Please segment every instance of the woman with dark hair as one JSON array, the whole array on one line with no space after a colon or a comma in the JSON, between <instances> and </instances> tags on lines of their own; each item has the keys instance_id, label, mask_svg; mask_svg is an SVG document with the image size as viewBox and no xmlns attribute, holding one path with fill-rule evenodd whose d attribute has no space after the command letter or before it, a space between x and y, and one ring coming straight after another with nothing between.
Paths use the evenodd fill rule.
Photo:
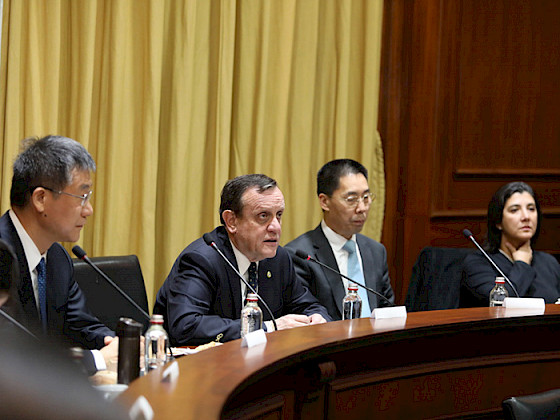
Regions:
<instances>
[{"instance_id":1,"label":"woman with dark hair","mask_svg":"<svg viewBox=\"0 0 560 420\"><path fill-rule=\"evenodd\" d=\"M501 187L493 196L488 207L488 233L484 248L496 264L514 285L520 297L543 297L546 303L554 303L560 297L560 265L554 257L546 253L532 250L540 232L541 213L539 204L534 192L528 184L521 182L512 182ZM490 290L494 287L496 276L501 276L479 251L466 257L463 266L463 279L461 297L461 306L488 306ZM511 298L517 295L506 282L506 288Z\"/></svg>"}]
</instances>

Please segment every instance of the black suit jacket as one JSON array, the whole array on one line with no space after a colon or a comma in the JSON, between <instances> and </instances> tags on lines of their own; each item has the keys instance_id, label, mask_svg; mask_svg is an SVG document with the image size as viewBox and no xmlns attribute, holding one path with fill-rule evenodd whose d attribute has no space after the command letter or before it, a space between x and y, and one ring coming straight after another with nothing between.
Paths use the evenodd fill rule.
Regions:
<instances>
[{"instance_id":1,"label":"black suit jacket","mask_svg":"<svg viewBox=\"0 0 560 420\"><path fill-rule=\"evenodd\" d=\"M320 303L326 307L332 319L337 320L342 319L342 302L346 293L341 277L311 261L303 260L298 257L294 257L294 262L297 275L318 299ZM362 260L364 279L367 286L377 291L387 298L390 302L394 302L394 296L389 277L385 246L361 234L357 234L356 238ZM319 223L317 228L302 235L287 244L286 248L294 253L299 249L328 266L340 271L331 247ZM370 308L389 306L387 302L368 291Z\"/></svg>"},{"instance_id":2,"label":"black suit jacket","mask_svg":"<svg viewBox=\"0 0 560 420\"><path fill-rule=\"evenodd\" d=\"M60 244L54 243L47 252L47 303L48 335L53 336L70 345L80 345L89 349L98 349L104 346L104 336L114 336L113 332L92 315L87 308L85 299L77 283L72 279L73 273L73 266L70 256ZM20 275L16 285L16 295L17 301L9 309L17 320L40 335L42 329L32 286L31 277L23 246L8 213L5 213L0 219L0 237L11 247L17 258Z\"/></svg>"},{"instance_id":3,"label":"black suit jacket","mask_svg":"<svg viewBox=\"0 0 560 420\"><path fill-rule=\"evenodd\" d=\"M222 259L218 253L199 238L184 249L175 262L166 280L158 292L153 312L164 315L166 329L173 345L201 344L215 340L220 336L222 342L240 338L240 315L242 304L240 279L235 273ZM279 246L276 257L260 261L258 269L259 287L259 294L266 302L276 318L291 313L310 315L319 312L327 321L331 320L326 311L296 277L291 259L286 251ZM225 228L220 226L209 234L232 264L236 267L236 259ZM270 319L267 311L263 310L264 320Z\"/></svg>"}]
</instances>

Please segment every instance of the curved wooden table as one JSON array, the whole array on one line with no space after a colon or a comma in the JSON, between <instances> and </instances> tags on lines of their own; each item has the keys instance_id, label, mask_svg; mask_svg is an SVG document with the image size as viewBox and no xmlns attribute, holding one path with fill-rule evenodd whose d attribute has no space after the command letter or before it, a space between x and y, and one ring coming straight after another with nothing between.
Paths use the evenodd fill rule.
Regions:
<instances>
[{"instance_id":1,"label":"curved wooden table","mask_svg":"<svg viewBox=\"0 0 560 420\"><path fill-rule=\"evenodd\" d=\"M532 315L526 311L497 308L475 308L409 313L406 319L340 321L268 334L266 346L241 348L240 339L178 360L180 374L174 383L161 382L161 371L156 371L133 382L119 400L129 404L142 394L146 397L154 409L156 419L182 418L189 419L250 418L268 416L272 418L342 418L351 415L355 418L372 418L377 413L385 419L480 416L491 416L501 412L501 401L508 396L527 394L560 387L560 305L547 305L544 315Z\"/></svg>"}]
</instances>

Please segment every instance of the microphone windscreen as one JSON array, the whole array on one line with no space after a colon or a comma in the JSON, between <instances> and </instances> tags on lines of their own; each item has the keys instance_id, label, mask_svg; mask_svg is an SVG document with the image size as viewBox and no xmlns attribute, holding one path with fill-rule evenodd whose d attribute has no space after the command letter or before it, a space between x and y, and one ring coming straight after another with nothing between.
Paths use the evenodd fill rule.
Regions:
<instances>
[{"instance_id":1,"label":"microphone windscreen","mask_svg":"<svg viewBox=\"0 0 560 420\"><path fill-rule=\"evenodd\" d=\"M470 238L472 236L472 232L470 230L466 229L463 230L463 234L466 238Z\"/></svg>"},{"instance_id":2,"label":"microphone windscreen","mask_svg":"<svg viewBox=\"0 0 560 420\"><path fill-rule=\"evenodd\" d=\"M203 239L207 245L211 246L213 242L213 241L210 234L209 233L205 233L203 236Z\"/></svg>"},{"instance_id":3,"label":"microphone windscreen","mask_svg":"<svg viewBox=\"0 0 560 420\"><path fill-rule=\"evenodd\" d=\"M76 245L72 248L72 251L76 257L77 257L80 259L84 259L87 255L85 251L80 247L80 246Z\"/></svg>"},{"instance_id":4,"label":"microphone windscreen","mask_svg":"<svg viewBox=\"0 0 560 420\"><path fill-rule=\"evenodd\" d=\"M296 256L298 256L300 258L307 260L309 257L309 255L303 251L301 250L296 250Z\"/></svg>"}]
</instances>

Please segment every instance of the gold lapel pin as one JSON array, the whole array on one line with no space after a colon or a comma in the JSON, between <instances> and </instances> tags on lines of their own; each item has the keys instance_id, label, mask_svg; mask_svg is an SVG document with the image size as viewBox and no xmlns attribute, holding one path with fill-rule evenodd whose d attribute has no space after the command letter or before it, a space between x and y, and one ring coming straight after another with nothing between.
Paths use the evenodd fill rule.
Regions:
<instances>
[{"instance_id":1,"label":"gold lapel pin","mask_svg":"<svg viewBox=\"0 0 560 420\"><path fill-rule=\"evenodd\" d=\"M269 280L272 276L272 275L270 271L269 272L268 270L266 275L268 279L269 277Z\"/></svg>"}]
</instances>

